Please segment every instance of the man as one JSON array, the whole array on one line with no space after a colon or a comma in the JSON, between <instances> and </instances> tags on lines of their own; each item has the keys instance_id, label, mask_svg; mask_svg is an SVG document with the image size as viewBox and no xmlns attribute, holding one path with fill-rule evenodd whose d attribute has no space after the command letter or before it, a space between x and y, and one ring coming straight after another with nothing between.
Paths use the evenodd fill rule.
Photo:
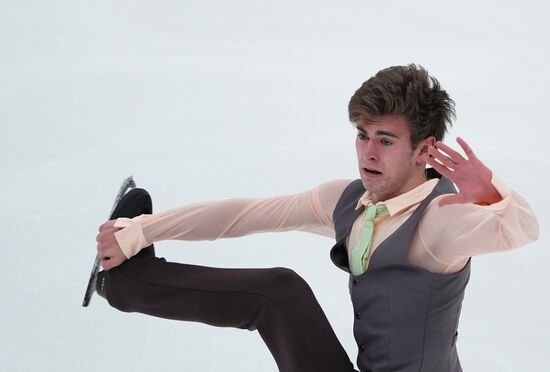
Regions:
<instances>
[{"instance_id":1,"label":"man","mask_svg":"<svg viewBox=\"0 0 550 372\"><path fill-rule=\"evenodd\" d=\"M355 315L354 333L359 351L357 362L360 371L461 371L455 345L461 304L470 271L470 256L516 248L538 238L538 224L530 206L490 171L476 156L464 140L457 140L465 153L465 157L441 142L454 114L453 102L435 80L421 67L410 65L392 67L381 71L362 85L350 100L348 116L357 129L356 149L361 180L333 180L301 193L268 198L240 199L192 204L158 214L151 214L150 198L144 190L132 190L120 203L111 220L102 225L98 237L98 256L104 269L98 280L98 291L113 306L124 311L136 311L160 317L257 330L272 353L281 371L353 371L353 367L307 284L295 273L286 269L220 269L173 263L154 257L152 243L166 239L199 240L241 236L255 232L301 230L337 238L330 255L336 265L350 274L350 292Z\"/></svg>"}]
</instances>

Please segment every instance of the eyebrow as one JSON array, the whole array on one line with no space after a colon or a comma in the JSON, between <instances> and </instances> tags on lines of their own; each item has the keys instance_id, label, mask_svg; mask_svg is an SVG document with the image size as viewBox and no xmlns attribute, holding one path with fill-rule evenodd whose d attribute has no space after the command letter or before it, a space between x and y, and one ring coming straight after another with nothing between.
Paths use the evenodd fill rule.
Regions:
<instances>
[{"instance_id":1,"label":"eyebrow","mask_svg":"<svg viewBox=\"0 0 550 372\"><path fill-rule=\"evenodd\" d=\"M392 132L387 131L383 130L379 130L375 132L375 135L380 136L384 136L384 135L389 137L398 138L396 139L400 138L400 137ZM367 131L360 127L357 127L357 130L363 133L367 133Z\"/></svg>"}]
</instances>

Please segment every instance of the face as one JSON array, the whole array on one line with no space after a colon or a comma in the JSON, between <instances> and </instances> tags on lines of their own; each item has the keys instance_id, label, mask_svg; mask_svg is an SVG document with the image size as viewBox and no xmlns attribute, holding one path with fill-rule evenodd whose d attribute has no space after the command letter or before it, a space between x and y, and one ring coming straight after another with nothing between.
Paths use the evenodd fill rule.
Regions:
<instances>
[{"instance_id":1,"label":"face","mask_svg":"<svg viewBox=\"0 0 550 372\"><path fill-rule=\"evenodd\" d=\"M357 128L356 149L360 174L363 185L371 194L374 203L392 198L411 190L425 181L425 163L423 159L430 144L435 143L435 137L430 137L423 141L413 150L410 138L410 131L407 120L403 115L388 115L370 120L364 120Z\"/></svg>"}]
</instances>

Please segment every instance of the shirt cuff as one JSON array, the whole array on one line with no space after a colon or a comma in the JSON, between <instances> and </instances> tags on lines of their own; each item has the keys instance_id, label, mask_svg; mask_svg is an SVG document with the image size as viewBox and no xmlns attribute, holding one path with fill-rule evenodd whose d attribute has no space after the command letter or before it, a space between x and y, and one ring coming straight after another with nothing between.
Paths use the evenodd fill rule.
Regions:
<instances>
[{"instance_id":1,"label":"shirt cuff","mask_svg":"<svg viewBox=\"0 0 550 372\"><path fill-rule=\"evenodd\" d=\"M124 254L128 259L136 255L143 248L149 245L144 236L141 224L138 222L143 218L144 214L133 219L127 218L118 218L115 222L114 227L121 228L122 229L114 233L115 238Z\"/></svg>"}]
</instances>

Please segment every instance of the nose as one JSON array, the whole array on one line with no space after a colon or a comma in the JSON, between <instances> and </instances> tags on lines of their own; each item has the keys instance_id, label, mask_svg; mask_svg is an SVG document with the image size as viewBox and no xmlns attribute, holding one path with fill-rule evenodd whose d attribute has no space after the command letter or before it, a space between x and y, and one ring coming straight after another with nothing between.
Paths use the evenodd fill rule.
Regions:
<instances>
[{"instance_id":1,"label":"nose","mask_svg":"<svg viewBox=\"0 0 550 372\"><path fill-rule=\"evenodd\" d=\"M378 156L378 153L376 145L374 141L370 140L365 140L361 141L357 141L357 151L360 158L364 160L377 160Z\"/></svg>"}]
</instances>

